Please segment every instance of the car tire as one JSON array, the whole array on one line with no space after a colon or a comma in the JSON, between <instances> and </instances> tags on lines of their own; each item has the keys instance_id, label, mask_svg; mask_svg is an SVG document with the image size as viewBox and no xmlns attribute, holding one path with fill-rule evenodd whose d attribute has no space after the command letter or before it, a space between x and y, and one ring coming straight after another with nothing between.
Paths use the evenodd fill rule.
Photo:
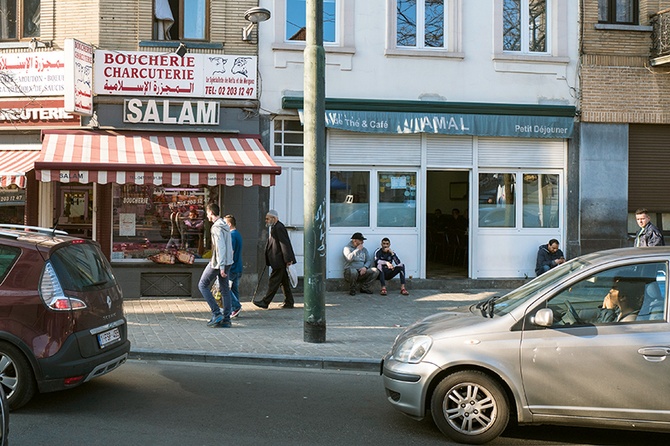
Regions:
<instances>
[{"instance_id":1,"label":"car tire","mask_svg":"<svg viewBox=\"0 0 670 446\"><path fill-rule=\"evenodd\" d=\"M26 404L34 395L36 391L36 384L31 366L21 351L13 345L6 342L0 342L0 384L5 392L10 409L14 410Z\"/></svg>"},{"instance_id":2,"label":"car tire","mask_svg":"<svg viewBox=\"0 0 670 446\"><path fill-rule=\"evenodd\" d=\"M480 371L461 371L452 374L443 379L436 387L431 397L431 412L433 420L442 433L456 442L471 444L482 444L491 441L500 435L505 429L509 420L509 403L503 388L493 379Z\"/></svg>"}]
</instances>

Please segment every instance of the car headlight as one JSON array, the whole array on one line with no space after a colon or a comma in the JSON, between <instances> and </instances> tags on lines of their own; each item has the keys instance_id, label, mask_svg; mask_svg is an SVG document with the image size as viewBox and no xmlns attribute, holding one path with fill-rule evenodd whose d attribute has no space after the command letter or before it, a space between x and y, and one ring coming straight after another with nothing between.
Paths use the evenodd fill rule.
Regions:
<instances>
[{"instance_id":1,"label":"car headlight","mask_svg":"<svg viewBox=\"0 0 670 446\"><path fill-rule=\"evenodd\" d=\"M419 363L428 352L432 344L432 338L425 335L420 335L408 338L395 347L393 353L393 358L400 362L413 363Z\"/></svg>"}]
</instances>

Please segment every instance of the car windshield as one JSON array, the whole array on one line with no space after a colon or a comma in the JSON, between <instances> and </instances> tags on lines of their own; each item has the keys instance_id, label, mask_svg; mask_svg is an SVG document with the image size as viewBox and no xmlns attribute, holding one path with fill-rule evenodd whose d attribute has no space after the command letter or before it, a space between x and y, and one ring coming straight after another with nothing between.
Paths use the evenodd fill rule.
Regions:
<instances>
[{"instance_id":1,"label":"car windshield","mask_svg":"<svg viewBox=\"0 0 670 446\"><path fill-rule=\"evenodd\" d=\"M92 288L107 288L115 285L115 279L112 272L111 267L97 245L89 243L75 243L61 246L51 254L50 260L57 274L62 286L64 290L81 291L89 290Z\"/></svg>"},{"instance_id":2,"label":"car windshield","mask_svg":"<svg viewBox=\"0 0 670 446\"><path fill-rule=\"evenodd\" d=\"M574 259L552 269L520 287L494 301L494 306L492 310L493 315L500 316L507 314L530 298L545 289L553 286L564 278L586 267L590 264L580 259Z\"/></svg>"}]
</instances>

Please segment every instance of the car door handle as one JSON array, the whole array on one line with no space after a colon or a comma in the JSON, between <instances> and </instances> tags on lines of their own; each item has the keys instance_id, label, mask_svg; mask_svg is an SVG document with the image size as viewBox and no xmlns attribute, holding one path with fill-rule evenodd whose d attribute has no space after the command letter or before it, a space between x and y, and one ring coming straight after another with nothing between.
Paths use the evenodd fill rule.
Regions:
<instances>
[{"instance_id":1,"label":"car door handle","mask_svg":"<svg viewBox=\"0 0 670 446\"><path fill-rule=\"evenodd\" d=\"M665 357L670 355L670 347L645 347L639 349L638 353L644 356L646 360L654 362L663 361Z\"/></svg>"}]
</instances>

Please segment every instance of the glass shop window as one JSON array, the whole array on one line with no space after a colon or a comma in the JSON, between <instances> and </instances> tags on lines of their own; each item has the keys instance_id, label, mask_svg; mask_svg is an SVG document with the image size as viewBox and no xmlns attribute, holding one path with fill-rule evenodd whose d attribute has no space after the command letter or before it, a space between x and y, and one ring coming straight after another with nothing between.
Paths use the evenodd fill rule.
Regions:
<instances>
[{"instance_id":1,"label":"glass shop window","mask_svg":"<svg viewBox=\"0 0 670 446\"><path fill-rule=\"evenodd\" d=\"M209 230L211 225L206 216L206 205L211 202L218 202L218 187L168 187L148 185L115 185L113 204L113 240L112 259L145 259L161 252L187 251L197 258L207 257L211 246L211 240Z\"/></svg>"}]
</instances>

